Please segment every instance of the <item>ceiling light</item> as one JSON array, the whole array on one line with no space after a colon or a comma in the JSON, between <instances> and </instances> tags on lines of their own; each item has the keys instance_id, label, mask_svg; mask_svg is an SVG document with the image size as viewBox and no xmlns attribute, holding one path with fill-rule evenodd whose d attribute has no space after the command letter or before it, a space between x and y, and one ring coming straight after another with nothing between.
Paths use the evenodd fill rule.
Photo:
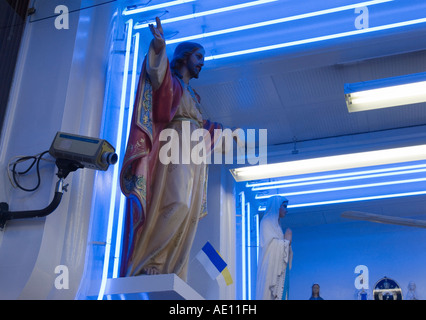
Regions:
<instances>
[{"instance_id":1,"label":"ceiling light","mask_svg":"<svg viewBox=\"0 0 426 320\"><path fill-rule=\"evenodd\" d=\"M426 145L419 145L417 146L405 147L363 152L323 157L292 161L278 163L236 168L230 170L236 182L264 179L313 173L364 167L421 160L426 159Z\"/></svg>"},{"instance_id":2,"label":"ceiling light","mask_svg":"<svg viewBox=\"0 0 426 320\"><path fill-rule=\"evenodd\" d=\"M351 84L345 84L345 96L347 107L350 112L355 112L376 109L426 102L426 72L415 74L363 82Z\"/></svg>"}]
</instances>

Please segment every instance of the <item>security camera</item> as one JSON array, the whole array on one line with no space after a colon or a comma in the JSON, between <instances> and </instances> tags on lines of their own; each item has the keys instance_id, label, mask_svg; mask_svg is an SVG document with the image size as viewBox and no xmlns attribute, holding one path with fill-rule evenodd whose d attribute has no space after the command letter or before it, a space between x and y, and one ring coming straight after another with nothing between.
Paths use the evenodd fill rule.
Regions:
<instances>
[{"instance_id":1,"label":"security camera","mask_svg":"<svg viewBox=\"0 0 426 320\"><path fill-rule=\"evenodd\" d=\"M118 157L113 146L105 140L101 139L83 136L61 132L57 132L49 150L50 155L58 160L64 161L69 163L73 163L77 168L89 168L97 170L106 171L111 163L111 165L116 164Z\"/></svg>"},{"instance_id":2,"label":"security camera","mask_svg":"<svg viewBox=\"0 0 426 320\"><path fill-rule=\"evenodd\" d=\"M38 210L18 211L9 212L9 205L4 202L0 202L0 231L4 228L5 224L8 220L41 217L47 216L55 210L59 205L61 201L63 193L68 185L64 185L64 180L70 172L74 171L80 168L90 168L92 169L106 171L110 165L114 165L117 161L118 157L113 146L105 140L61 132L57 132L49 150L50 155L56 158L56 164L58 168L57 175L59 179L57 183L54 197L50 204L43 209Z\"/></svg>"}]
</instances>

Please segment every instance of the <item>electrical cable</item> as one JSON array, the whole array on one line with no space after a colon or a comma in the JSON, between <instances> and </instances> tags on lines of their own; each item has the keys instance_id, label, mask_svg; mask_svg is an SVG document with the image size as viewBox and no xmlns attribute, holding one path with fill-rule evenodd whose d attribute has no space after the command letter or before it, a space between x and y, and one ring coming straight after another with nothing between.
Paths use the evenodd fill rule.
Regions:
<instances>
[{"instance_id":1,"label":"electrical cable","mask_svg":"<svg viewBox=\"0 0 426 320\"><path fill-rule=\"evenodd\" d=\"M20 157L14 162L9 164L9 168L12 173L12 180L9 173L9 179L13 186L27 192L32 192L38 189L40 185L41 181L40 174L40 162L45 154L49 152L48 150L34 156L26 156ZM30 188L25 188L18 182L17 175L24 175L28 173L34 166L36 164L37 182L36 187ZM16 169L17 165L28 160L32 160L31 164L30 164L26 170L18 172ZM42 159L45 160L47 159Z\"/></svg>"}]
</instances>

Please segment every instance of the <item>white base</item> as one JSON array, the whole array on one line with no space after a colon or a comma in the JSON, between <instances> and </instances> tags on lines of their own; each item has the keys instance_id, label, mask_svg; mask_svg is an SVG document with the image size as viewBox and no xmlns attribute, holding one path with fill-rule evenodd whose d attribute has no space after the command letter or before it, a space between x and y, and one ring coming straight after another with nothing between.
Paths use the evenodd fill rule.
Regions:
<instances>
[{"instance_id":1,"label":"white base","mask_svg":"<svg viewBox=\"0 0 426 320\"><path fill-rule=\"evenodd\" d=\"M161 274L159 275L144 275L131 277L115 278L107 280L106 288L104 298L108 299L131 300L204 300L204 298L185 282L175 274Z\"/></svg>"}]
</instances>

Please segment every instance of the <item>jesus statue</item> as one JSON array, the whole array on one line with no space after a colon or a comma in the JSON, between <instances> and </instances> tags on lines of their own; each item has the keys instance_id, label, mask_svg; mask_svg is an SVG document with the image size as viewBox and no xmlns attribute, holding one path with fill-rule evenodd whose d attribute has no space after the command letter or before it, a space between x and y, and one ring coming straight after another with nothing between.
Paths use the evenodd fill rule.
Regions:
<instances>
[{"instance_id":1,"label":"jesus statue","mask_svg":"<svg viewBox=\"0 0 426 320\"><path fill-rule=\"evenodd\" d=\"M150 24L150 29L153 36L149 49L143 64L136 96L130 134L120 176L121 189L126 198L126 216L120 272L121 276L149 275L175 273L186 282L189 256L199 220L206 214L206 192L208 172L207 163L165 163L159 160L160 149L166 142L159 139L161 131L165 129L177 130L179 147L183 147L182 122L192 131L201 128L213 136L214 129L222 129L222 125L203 119L199 97L189 84L191 79L197 79L204 64L205 51L200 44L189 42L180 43L176 48L172 60L168 60L163 30L160 19L156 17L156 26ZM213 149L214 139L204 139L210 143L209 150ZM196 142L190 141L192 147Z\"/></svg>"}]
</instances>

